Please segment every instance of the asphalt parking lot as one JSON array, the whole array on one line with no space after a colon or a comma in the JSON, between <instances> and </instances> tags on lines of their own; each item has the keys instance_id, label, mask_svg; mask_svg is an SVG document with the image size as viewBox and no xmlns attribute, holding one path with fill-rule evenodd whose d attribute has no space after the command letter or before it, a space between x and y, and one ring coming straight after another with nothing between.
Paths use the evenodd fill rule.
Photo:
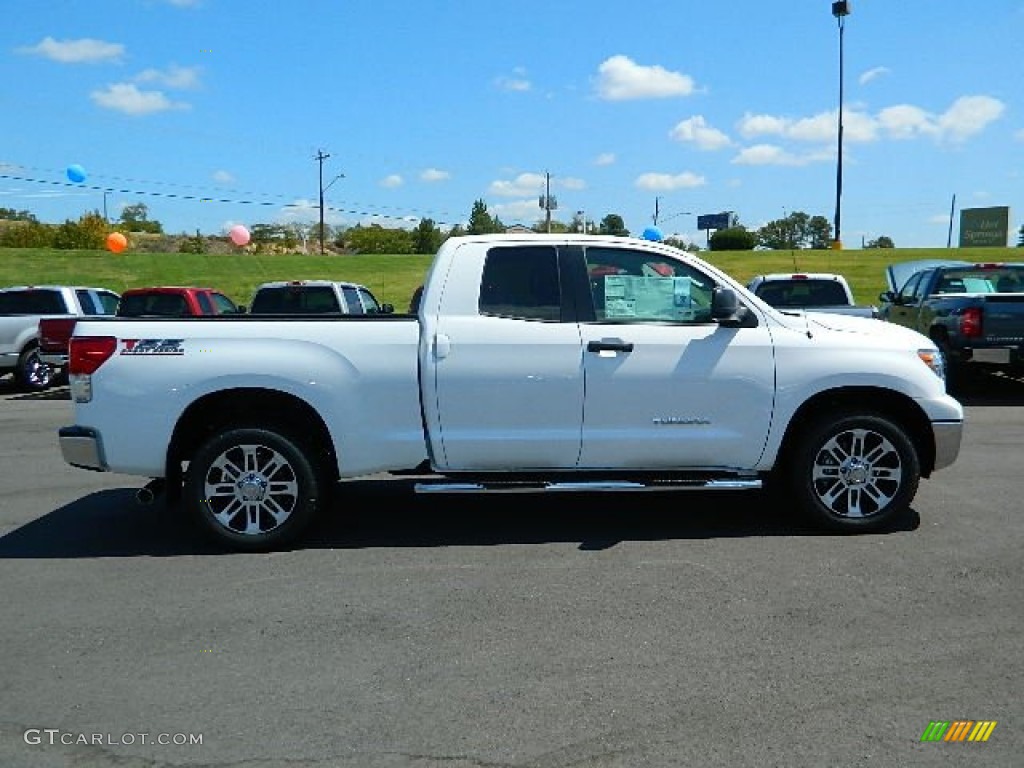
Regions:
<instances>
[{"instance_id":1,"label":"asphalt parking lot","mask_svg":"<svg viewBox=\"0 0 1024 768\"><path fill-rule=\"evenodd\" d=\"M912 513L884 534L827 536L762 508L759 494L652 494L516 497L516 508L499 507L491 497L417 497L404 480L356 482L302 544L289 551L259 555L220 553L160 505L140 506L133 499L141 478L90 473L63 465L56 443L56 427L73 421L65 390L25 396L0 379L0 571L4 662L0 676L0 766L158 768L173 766L504 768L727 766L1020 766L1024 750L1024 500L1024 381L989 380L962 393L968 419L960 460L922 484ZM997 721L986 743L921 742L930 721Z\"/></svg>"}]
</instances>

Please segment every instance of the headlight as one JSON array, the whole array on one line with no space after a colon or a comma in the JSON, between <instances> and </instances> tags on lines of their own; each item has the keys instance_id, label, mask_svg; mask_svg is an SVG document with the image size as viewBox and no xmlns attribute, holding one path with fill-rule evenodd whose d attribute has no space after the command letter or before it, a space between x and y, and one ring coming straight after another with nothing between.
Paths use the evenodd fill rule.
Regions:
<instances>
[{"instance_id":1,"label":"headlight","mask_svg":"<svg viewBox=\"0 0 1024 768\"><path fill-rule=\"evenodd\" d=\"M945 382L946 374L944 358L941 352L936 348L917 349L918 358L923 362L941 379Z\"/></svg>"}]
</instances>

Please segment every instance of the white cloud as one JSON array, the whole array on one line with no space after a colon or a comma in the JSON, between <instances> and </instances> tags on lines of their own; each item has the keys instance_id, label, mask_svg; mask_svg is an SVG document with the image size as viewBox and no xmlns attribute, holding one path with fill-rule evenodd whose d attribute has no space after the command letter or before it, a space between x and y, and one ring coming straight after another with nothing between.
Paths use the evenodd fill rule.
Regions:
<instances>
[{"instance_id":1,"label":"white cloud","mask_svg":"<svg viewBox=\"0 0 1024 768\"><path fill-rule=\"evenodd\" d=\"M606 166L614 164L616 161L616 155L613 153L602 153L597 156L594 161L594 165L601 166Z\"/></svg>"},{"instance_id":2,"label":"white cloud","mask_svg":"<svg viewBox=\"0 0 1024 768\"><path fill-rule=\"evenodd\" d=\"M556 177L552 182L553 186L557 186L558 188L570 190L581 190L586 188L586 183L581 179L570 177Z\"/></svg>"},{"instance_id":3,"label":"white cloud","mask_svg":"<svg viewBox=\"0 0 1024 768\"><path fill-rule=\"evenodd\" d=\"M217 170L212 174L212 178L218 183L227 184L234 183L235 179L231 173L225 170Z\"/></svg>"},{"instance_id":4,"label":"white cloud","mask_svg":"<svg viewBox=\"0 0 1024 768\"><path fill-rule=\"evenodd\" d=\"M938 129L932 116L924 110L918 107L904 104L885 108L878 113L877 119L880 126L887 136L894 139L911 139L923 135L938 135Z\"/></svg>"},{"instance_id":5,"label":"white cloud","mask_svg":"<svg viewBox=\"0 0 1024 768\"><path fill-rule=\"evenodd\" d=\"M134 78L136 82L144 82L154 83L176 89L192 89L197 88L199 84L198 77L200 69L196 67L183 67L172 65L167 70L147 69L140 73Z\"/></svg>"},{"instance_id":6,"label":"white cloud","mask_svg":"<svg viewBox=\"0 0 1024 768\"><path fill-rule=\"evenodd\" d=\"M859 84L864 85L880 77L889 73L889 69L883 66L879 66L868 70L862 73L858 79Z\"/></svg>"},{"instance_id":7,"label":"white cloud","mask_svg":"<svg viewBox=\"0 0 1024 768\"><path fill-rule=\"evenodd\" d=\"M498 204L489 207L489 213L501 219L505 224L517 222L527 222L531 224L543 218L544 214L543 210L539 208L537 197L525 200L513 201ZM557 211L552 211L553 218L557 218Z\"/></svg>"},{"instance_id":8,"label":"white cloud","mask_svg":"<svg viewBox=\"0 0 1024 768\"><path fill-rule=\"evenodd\" d=\"M512 181L498 180L492 182L489 187L490 194L505 197L518 197L542 194L545 188L546 181L544 175L533 173L522 173Z\"/></svg>"},{"instance_id":9,"label":"white cloud","mask_svg":"<svg viewBox=\"0 0 1024 768\"><path fill-rule=\"evenodd\" d=\"M392 174L383 178L379 183L380 186L387 188L396 188L400 186L404 183L403 178L397 174Z\"/></svg>"},{"instance_id":10,"label":"white cloud","mask_svg":"<svg viewBox=\"0 0 1024 768\"><path fill-rule=\"evenodd\" d=\"M95 39L87 38L60 41L48 36L34 46L19 48L18 52L34 55L38 55L62 63L76 63L110 61L116 62L120 60L126 51L124 45Z\"/></svg>"},{"instance_id":11,"label":"white cloud","mask_svg":"<svg viewBox=\"0 0 1024 768\"><path fill-rule=\"evenodd\" d=\"M725 133L708 125L703 116L698 115L679 122L670 132L669 137L677 141L694 144L701 150L713 151L730 145L731 141Z\"/></svg>"},{"instance_id":12,"label":"white cloud","mask_svg":"<svg viewBox=\"0 0 1024 768\"><path fill-rule=\"evenodd\" d=\"M526 76L526 69L523 67L514 67L512 76L501 76L495 79L495 85L501 90L519 92L523 92L531 90L532 84Z\"/></svg>"},{"instance_id":13,"label":"white cloud","mask_svg":"<svg viewBox=\"0 0 1024 768\"><path fill-rule=\"evenodd\" d=\"M642 174L635 180L634 184L638 188L650 191L671 191L679 189L699 187L706 184L705 177L689 172L674 175L670 174L649 172Z\"/></svg>"},{"instance_id":14,"label":"white cloud","mask_svg":"<svg viewBox=\"0 0 1024 768\"><path fill-rule=\"evenodd\" d=\"M171 110L186 109L190 108L188 104L181 102L174 102L169 99L160 91L140 91L134 84L126 83L110 84L105 90L99 90L91 92L90 97L99 106L132 115L143 115Z\"/></svg>"},{"instance_id":15,"label":"white cloud","mask_svg":"<svg viewBox=\"0 0 1024 768\"><path fill-rule=\"evenodd\" d=\"M799 154L790 152L778 146L765 144L760 144L742 149L730 162L737 165L750 165L801 166L828 159L832 156L827 152L815 152Z\"/></svg>"},{"instance_id":16,"label":"white cloud","mask_svg":"<svg viewBox=\"0 0 1024 768\"><path fill-rule=\"evenodd\" d=\"M787 118L768 115L754 115L747 113L738 121L737 128L743 138L752 138L767 135L784 135L790 122Z\"/></svg>"},{"instance_id":17,"label":"white cloud","mask_svg":"<svg viewBox=\"0 0 1024 768\"><path fill-rule=\"evenodd\" d=\"M427 168L420 175L420 180L427 182L435 182L448 180L452 176L449 172L433 168Z\"/></svg>"},{"instance_id":18,"label":"white cloud","mask_svg":"<svg viewBox=\"0 0 1024 768\"><path fill-rule=\"evenodd\" d=\"M663 98L688 95L694 92L695 86L693 79L689 76L667 70L660 66L641 66L625 55L615 55L606 60L598 67L597 92L601 98L614 101L640 99Z\"/></svg>"},{"instance_id":19,"label":"white cloud","mask_svg":"<svg viewBox=\"0 0 1024 768\"><path fill-rule=\"evenodd\" d=\"M992 122L1000 118L1005 110L1005 105L998 100L987 96L968 96L958 98L945 113L938 118L938 126L943 138L956 142L961 142L979 133Z\"/></svg>"}]
</instances>

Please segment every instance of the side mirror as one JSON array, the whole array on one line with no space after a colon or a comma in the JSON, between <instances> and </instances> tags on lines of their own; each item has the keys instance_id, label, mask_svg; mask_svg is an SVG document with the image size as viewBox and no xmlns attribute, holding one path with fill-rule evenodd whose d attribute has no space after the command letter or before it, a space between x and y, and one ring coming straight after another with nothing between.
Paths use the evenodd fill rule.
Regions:
<instances>
[{"instance_id":1,"label":"side mirror","mask_svg":"<svg viewBox=\"0 0 1024 768\"><path fill-rule=\"evenodd\" d=\"M882 292L879 296L879 300L884 303L896 303L896 295L893 291L889 290Z\"/></svg>"},{"instance_id":2,"label":"side mirror","mask_svg":"<svg viewBox=\"0 0 1024 768\"><path fill-rule=\"evenodd\" d=\"M380 309L379 310L381 314L394 314L394 306L389 303L385 303L380 305Z\"/></svg>"},{"instance_id":3,"label":"side mirror","mask_svg":"<svg viewBox=\"0 0 1024 768\"><path fill-rule=\"evenodd\" d=\"M740 303L736 294L732 289L719 287L713 290L711 305L711 318L724 327L757 327L757 316L745 306Z\"/></svg>"},{"instance_id":4,"label":"side mirror","mask_svg":"<svg viewBox=\"0 0 1024 768\"><path fill-rule=\"evenodd\" d=\"M236 308L236 314L245 314L247 313L247 309L246 305L238 305Z\"/></svg>"}]
</instances>

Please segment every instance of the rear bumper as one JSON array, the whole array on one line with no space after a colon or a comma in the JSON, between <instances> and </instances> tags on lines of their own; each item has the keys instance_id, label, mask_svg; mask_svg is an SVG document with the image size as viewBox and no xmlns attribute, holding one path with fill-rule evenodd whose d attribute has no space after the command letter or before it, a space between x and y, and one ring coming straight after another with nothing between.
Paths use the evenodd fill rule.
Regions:
<instances>
[{"instance_id":1,"label":"rear bumper","mask_svg":"<svg viewBox=\"0 0 1024 768\"><path fill-rule=\"evenodd\" d=\"M108 471L108 466L103 455L102 440L98 432L93 428L77 426L61 427L58 431L58 438L61 451L64 461L70 465L80 468L96 471Z\"/></svg>"},{"instance_id":2,"label":"rear bumper","mask_svg":"<svg viewBox=\"0 0 1024 768\"><path fill-rule=\"evenodd\" d=\"M933 422L932 427L935 445L935 461L934 470L938 470L952 465L956 460L959 454L962 441L963 427L963 421L950 421L948 422Z\"/></svg>"}]
</instances>

